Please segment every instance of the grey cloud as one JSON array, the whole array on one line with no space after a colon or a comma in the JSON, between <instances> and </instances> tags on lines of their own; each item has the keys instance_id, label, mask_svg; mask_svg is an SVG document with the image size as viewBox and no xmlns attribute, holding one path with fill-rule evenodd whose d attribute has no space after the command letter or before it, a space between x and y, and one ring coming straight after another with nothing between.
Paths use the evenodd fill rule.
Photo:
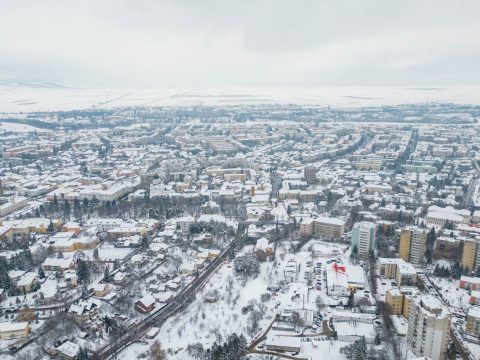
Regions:
<instances>
[{"instance_id":1,"label":"grey cloud","mask_svg":"<svg viewBox=\"0 0 480 360\"><path fill-rule=\"evenodd\" d=\"M160 85L164 86L295 85L348 85L447 84L478 83L480 58L480 25L476 17L480 10L480 3L476 1L386 1L382 0L350 1L343 0L329 1L227 1L188 1L118 0L69 2L53 1L0 2L0 78L34 79L41 78L73 85L130 86Z\"/></svg>"}]
</instances>

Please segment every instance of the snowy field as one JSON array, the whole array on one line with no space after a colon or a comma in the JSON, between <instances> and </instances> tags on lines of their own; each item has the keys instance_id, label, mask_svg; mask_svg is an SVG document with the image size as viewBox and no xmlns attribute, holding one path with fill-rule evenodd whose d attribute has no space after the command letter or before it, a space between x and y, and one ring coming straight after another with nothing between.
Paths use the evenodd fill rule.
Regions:
<instances>
[{"instance_id":1,"label":"snowy field","mask_svg":"<svg viewBox=\"0 0 480 360\"><path fill-rule=\"evenodd\" d=\"M324 285L321 290L307 287L303 274L305 263L310 260L325 264L332 257L348 258L348 254L344 253L346 246L313 240L304 245L300 252L293 253L290 242L281 243L277 248L275 261L261 263L259 276L245 280L235 274L232 263L224 263L197 294L196 299L183 311L167 320L160 329L158 335L153 339L144 339L130 346L119 354L119 359L125 360L142 357L148 350L153 341L158 340L169 355L169 359L195 359L187 350L189 345L201 344L205 350L217 342L223 342L231 333L243 334L249 343L268 328L277 314L285 310L302 308L317 311L317 298L321 297L324 303L330 302ZM302 342L301 358L316 359L319 354L328 354L329 359L342 360L346 358L338 352L341 347L348 345L348 342L326 340L325 336L313 335L317 340L312 342L311 338ZM287 263L294 259L298 263L300 276L297 281L285 285L283 270ZM270 329L268 335L298 336L300 332L288 332ZM281 290L266 298L268 286L280 286ZM314 331L306 329L305 334L320 334L325 330L321 327ZM332 316L331 309L325 308L324 315L326 320ZM241 253L250 253L254 247L246 246ZM261 314L255 326L254 314ZM261 355L252 355L251 359L262 359ZM211 302L205 300L214 297L215 301Z\"/></svg>"},{"instance_id":2,"label":"snowy field","mask_svg":"<svg viewBox=\"0 0 480 360\"><path fill-rule=\"evenodd\" d=\"M42 129L32 126L24 124L13 123L1 122L1 118L0 120L0 134L4 131L9 132L23 133L36 132L50 132L50 130Z\"/></svg>"},{"instance_id":3,"label":"snowy field","mask_svg":"<svg viewBox=\"0 0 480 360\"><path fill-rule=\"evenodd\" d=\"M239 285L242 280L237 279L231 264L225 263L212 277L205 287L197 293L196 300L183 312L169 319L161 328L156 338L166 350L170 348L173 352L168 359L191 359L186 349L189 344L201 343L206 348L210 347L214 342L223 340L233 332L248 334L249 320L250 313L243 314L241 309L249 305L259 308L260 306L267 312L259 324L260 328L265 327L271 320L273 315L272 306L268 308L260 302L260 295L265 294L272 263L263 263L259 277L246 283L244 287ZM150 345L155 340L145 340L147 342L134 344L120 354L119 359L126 360L136 358L142 353L147 351ZM210 303L205 301L206 297L214 294L218 296L218 300Z\"/></svg>"},{"instance_id":4,"label":"snowy field","mask_svg":"<svg viewBox=\"0 0 480 360\"><path fill-rule=\"evenodd\" d=\"M38 88L16 87L1 85L0 90L0 112L23 112L85 109L94 107L109 108L133 106L188 106L199 105L222 106L228 105L283 104L314 105L345 107L355 107L393 105L412 103L443 102L465 104L475 104L480 103L480 87L476 86L462 87L420 87L416 88L398 87L353 87L267 88L214 88L202 89L168 88L161 89L153 88L122 89L82 88Z\"/></svg>"},{"instance_id":5,"label":"snowy field","mask_svg":"<svg viewBox=\"0 0 480 360\"><path fill-rule=\"evenodd\" d=\"M459 280L436 277L432 276L431 279L438 287L439 292L446 303L448 305L452 307L462 309L465 313L469 306L470 295L469 295L467 290L459 288Z\"/></svg>"}]
</instances>

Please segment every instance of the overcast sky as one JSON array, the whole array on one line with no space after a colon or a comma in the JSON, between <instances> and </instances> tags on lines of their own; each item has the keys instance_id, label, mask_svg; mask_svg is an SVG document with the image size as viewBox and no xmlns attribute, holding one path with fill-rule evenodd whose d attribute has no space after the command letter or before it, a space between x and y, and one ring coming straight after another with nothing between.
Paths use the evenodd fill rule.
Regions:
<instances>
[{"instance_id":1,"label":"overcast sky","mask_svg":"<svg viewBox=\"0 0 480 360\"><path fill-rule=\"evenodd\" d=\"M43 79L72 86L272 86L387 85L416 85L480 84L480 0L444 1L333 0L291 1L206 0L176 1L122 0L68 1L14 1L0 0L0 79L32 80Z\"/></svg>"}]
</instances>

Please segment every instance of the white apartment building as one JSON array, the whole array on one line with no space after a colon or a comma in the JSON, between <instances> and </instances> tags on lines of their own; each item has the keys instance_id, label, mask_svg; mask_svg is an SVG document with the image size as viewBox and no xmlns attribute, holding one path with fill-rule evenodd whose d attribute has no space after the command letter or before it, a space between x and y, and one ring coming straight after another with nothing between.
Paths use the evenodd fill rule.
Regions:
<instances>
[{"instance_id":1,"label":"white apartment building","mask_svg":"<svg viewBox=\"0 0 480 360\"><path fill-rule=\"evenodd\" d=\"M358 222L353 226L352 231L352 239L351 243L353 249L353 246L357 246L358 254L359 258L368 258L370 251L374 249L376 227L374 223L368 222Z\"/></svg>"},{"instance_id":2,"label":"white apartment building","mask_svg":"<svg viewBox=\"0 0 480 360\"><path fill-rule=\"evenodd\" d=\"M340 237L344 234L345 222L341 219L325 217L319 217L314 219L314 231L315 235L325 236L332 237Z\"/></svg>"},{"instance_id":3,"label":"white apartment building","mask_svg":"<svg viewBox=\"0 0 480 360\"><path fill-rule=\"evenodd\" d=\"M422 357L423 356L431 358L433 360L441 360L446 359L447 345L449 337L449 331L451 315L447 307L442 304L438 299L431 295L426 295L415 299L409 307L408 329L407 336L407 341L410 347L416 356Z\"/></svg>"},{"instance_id":4,"label":"white apartment building","mask_svg":"<svg viewBox=\"0 0 480 360\"><path fill-rule=\"evenodd\" d=\"M14 198L10 201L2 205L0 205L0 216L5 216L13 212L21 209L27 205L28 203L26 198L21 196L19 196Z\"/></svg>"}]
</instances>

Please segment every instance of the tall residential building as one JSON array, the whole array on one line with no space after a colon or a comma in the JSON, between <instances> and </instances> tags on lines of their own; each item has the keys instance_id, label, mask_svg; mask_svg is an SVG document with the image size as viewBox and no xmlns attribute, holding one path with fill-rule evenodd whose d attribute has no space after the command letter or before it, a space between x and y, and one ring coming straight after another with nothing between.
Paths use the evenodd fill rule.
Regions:
<instances>
[{"instance_id":1,"label":"tall residential building","mask_svg":"<svg viewBox=\"0 0 480 360\"><path fill-rule=\"evenodd\" d=\"M409 307L407 342L416 356L423 357L429 357L433 360L442 360L446 359L447 345L449 337L449 331L451 315L447 307L442 304L438 299L431 295L425 295L414 300Z\"/></svg>"},{"instance_id":2,"label":"tall residential building","mask_svg":"<svg viewBox=\"0 0 480 360\"><path fill-rule=\"evenodd\" d=\"M462 264L465 269L467 266L470 271L475 271L480 265L480 242L475 239L465 239L464 242L462 261Z\"/></svg>"},{"instance_id":3,"label":"tall residential building","mask_svg":"<svg viewBox=\"0 0 480 360\"><path fill-rule=\"evenodd\" d=\"M409 227L402 230L400 236L399 257L408 262L415 264L420 264L423 260L425 251L427 235L427 230L416 227Z\"/></svg>"},{"instance_id":4,"label":"tall residential building","mask_svg":"<svg viewBox=\"0 0 480 360\"><path fill-rule=\"evenodd\" d=\"M312 184L316 183L318 179L317 179L316 175L317 171L317 168L313 166L306 166L304 169L304 179L308 182L306 183Z\"/></svg>"},{"instance_id":5,"label":"tall residential building","mask_svg":"<svg viewBox=\"0 0 480 360\"><path fill-rule=\"evenodd\" d=\"M359 258L368 258L370 252L374 249L375 239L375 232L376 228L374 223L368 222L358 222L353 226L351 235L352 237L351 243L353 249L353 245L357 247Z\"/></svg>"}]
</instances>

